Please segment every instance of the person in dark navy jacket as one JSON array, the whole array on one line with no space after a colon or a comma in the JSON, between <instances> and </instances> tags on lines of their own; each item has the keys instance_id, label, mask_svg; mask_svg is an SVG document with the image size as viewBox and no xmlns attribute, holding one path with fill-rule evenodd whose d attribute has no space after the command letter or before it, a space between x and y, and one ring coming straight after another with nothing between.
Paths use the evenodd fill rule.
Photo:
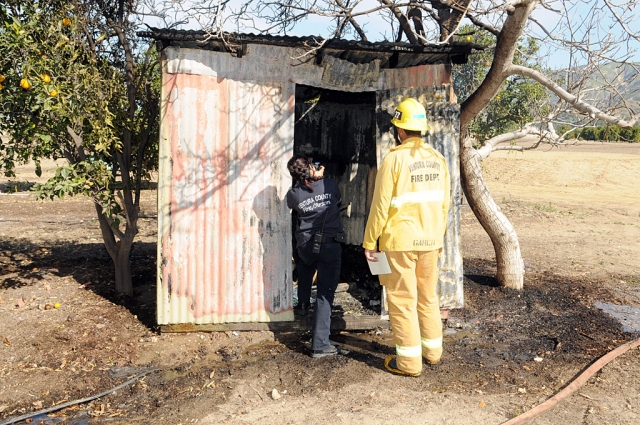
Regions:
<instances>
[{"instance_id":1,"label":"person in dark navy jacket","mask_svg":"<svg viewBox=\"0 0 640 425\"><path fill-rule=\"evenodd\" d=\"M338 354L338 349L329 339L332 307L336 288L339 282L342 249L338 241L343 233L340 216L341 193L335 180L324 178L324 166L315 166L307 156L296 154L288 162L287 167L294 181L292 188L287 193L286 198L288 207L297 213L297 224L295 234L295 240L297 253L296 266L298 273L298 305L296 309L299 313L305 314L310 304L311 287L314 274L317 269L317 293L311 350L311 357L316 358Z\"/></svg>"}]
</instances>

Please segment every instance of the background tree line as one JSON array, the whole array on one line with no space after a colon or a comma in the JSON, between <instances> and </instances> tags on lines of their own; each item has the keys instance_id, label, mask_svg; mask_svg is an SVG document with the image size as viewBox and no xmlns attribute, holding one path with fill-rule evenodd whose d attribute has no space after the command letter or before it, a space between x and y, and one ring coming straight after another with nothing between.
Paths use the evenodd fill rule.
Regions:
<instances>
[{"instance_id":1,"label":"background tree line","mask_svg":"<svg viewBox=\"0 0 640 425\"><path fill-rule=\"evenodd\" d=\"M592 127L573 129L569 125L558 126L558 132L567 132L566 138L570 139L603 141L640 143L640 126L634 126L630 128L622 128L617 126L603 125L596 127Z\"/></svg>"}]
</instances>

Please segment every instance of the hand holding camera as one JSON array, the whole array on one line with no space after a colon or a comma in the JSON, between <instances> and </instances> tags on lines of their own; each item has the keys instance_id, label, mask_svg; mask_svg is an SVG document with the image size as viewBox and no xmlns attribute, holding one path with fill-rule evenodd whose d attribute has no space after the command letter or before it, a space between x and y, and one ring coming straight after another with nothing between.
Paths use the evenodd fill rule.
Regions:
<instances>
[{"instance_id":1,"label":"hand holding camera","mask_svg":"<svg viewBox=\"0 0 640 425\"><path fill-rule=\"evenodd\" d=\"M310 176L315 180L319 180L323 178L324 178L324 173L325 167L318 162L315 162L310 164L309 169L310 167Z\"/></svg>"}]
</instances>

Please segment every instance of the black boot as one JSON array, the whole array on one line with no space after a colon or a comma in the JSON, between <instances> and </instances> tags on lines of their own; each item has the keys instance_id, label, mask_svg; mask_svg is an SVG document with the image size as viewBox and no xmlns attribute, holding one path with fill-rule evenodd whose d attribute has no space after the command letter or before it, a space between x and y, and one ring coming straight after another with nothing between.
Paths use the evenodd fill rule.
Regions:
<instances>
[{"instance_id":1,"label":"black boot","mask_svg":"<svg viewBox=\"0 0 640 425\"><path fill-rule=\"evenodd\" d=\"M301 316L306 316L309 314L310 304L309 302L299 302L294 309L294 314Z\"/></svg>"}]
</instances>

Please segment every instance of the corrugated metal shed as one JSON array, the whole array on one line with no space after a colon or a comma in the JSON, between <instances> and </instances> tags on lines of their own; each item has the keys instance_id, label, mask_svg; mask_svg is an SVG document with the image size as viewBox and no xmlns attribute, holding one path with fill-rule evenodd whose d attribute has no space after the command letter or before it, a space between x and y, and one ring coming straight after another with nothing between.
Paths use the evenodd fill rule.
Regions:
<instances>
[{"instance_id":1,"label":"corrugated metal shed","mask_svg":"<svg viewBox=\"0 0 640 425\"><path fill-rule=\"evenodd\" d=\"M147 34L162 41L162 100L159 193L158 294L158 324L205 324L292 321L291 216L283 199L291 183L285 164L295 149L321 155L339 181L344 199L352 208L342 216L351 244L361 243L377 166L392 140L388 136L390 112L407 95L414 95L426 104L433 120L431 140L450 162L455 204L451 214L441 278L442 307L462 307L462 268L459 247L459 174L457 162L457 108L451 86L450 59L469 50L468 46L417 46L415 51L403 52L409 60L389 59L404 47L396 44L390 52L384 43L358 43L331 40L312 61L295 59L306 52L301 46L310 39L236 35L224 41L207 40L207 48L197 46L197 36L187 32L159 32ZM296 124L299 90L302 86L362 95L362 105L320 110L306 118L301 128ZM319 135L311 145L299 140L306 133ZM228 42L235 42L241 48L233 55L229 53ZM343 127L355 130L349 138L340 138Z\"/></svg>"},{"instance_id":2,"label":"corrugated metal shed","mask_svg":"<svg viewBox=\"0 0 640 425\"><path fill-rule=\"evenodd\" d=\"M379 59L381 68L405 68L428 64L466 63L469 54L476 50L482 50L482 46L466 42L455 42L451 44L430 44L416 45L400 42L371 42L337 39L325 40L314 36L301 37L229 33L215 34L203 31L170 30L166 29L151 28L146 31L138 32L141 36L155 39L161 43L161 49L171 46L230 52L240 57L246 54L247 45L264 45L294 48L315 49L313 54L319 63L324 55L329 55L354 64L369 64Z\"/></svg>"}]
</instances>

